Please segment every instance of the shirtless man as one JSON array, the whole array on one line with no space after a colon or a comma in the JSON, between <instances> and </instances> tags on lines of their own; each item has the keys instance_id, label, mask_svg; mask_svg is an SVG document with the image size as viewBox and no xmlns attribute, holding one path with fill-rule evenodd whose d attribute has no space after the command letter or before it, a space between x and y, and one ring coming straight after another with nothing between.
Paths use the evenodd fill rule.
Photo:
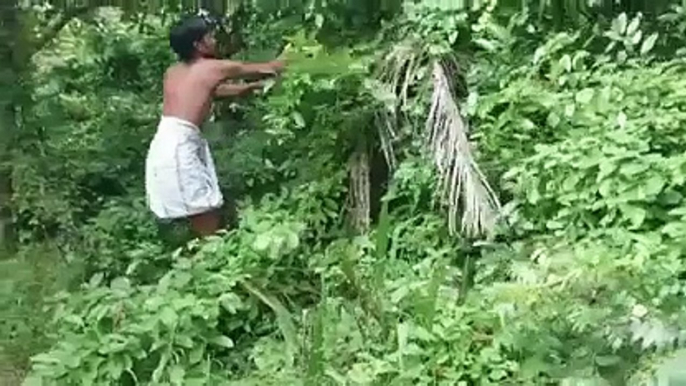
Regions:
<instances>
[{"instance_id":1,"label":"shirtless man","mask_svg":"<svg viewBox=\"0 0 686 386\"><path fill-rule=\"evenodd\" d=\"M279 61L260 63L247 63L215 59L216 43L212 23L199 15L183 20L173 27L170 34L170 45L181 61L167 70L164 80L163 114L154 137L150 145L146 161L146 192L148 205L157 218L163 221L188 219L192 229L197 235L206 236L215 233L222 225L221 209L224 202L217 179L213 159L206 141L201 135L200 128L210 113L213 97L241 96L263 87L262 83L230 84L226 80L255 76L272 76L282 72L284 65Z\"/></svg>"}]
</instances>

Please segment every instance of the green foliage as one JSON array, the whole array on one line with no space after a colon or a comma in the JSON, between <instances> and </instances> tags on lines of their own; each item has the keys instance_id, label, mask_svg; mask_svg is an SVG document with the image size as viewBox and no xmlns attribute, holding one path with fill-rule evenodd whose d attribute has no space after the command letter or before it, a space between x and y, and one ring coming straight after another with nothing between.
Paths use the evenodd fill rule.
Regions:
<instances>
[{"instance_id":1,"label":"green foliage","mask_svg":"<svg viewBox=\"0 0 686 386\"><path fill-rule=\"evenodd\" d=\"M208 129L220 175L239 206L239 227L225 233L178 248L163 242L143 203L141 166L160 103L159 79L170 58L164 36L166 25L152 16L141 29L134 22L117 19L72 24L36 60L38 70L30 80L33 99L24 107L25 122L15 154L15 205L26 245L47 239L59 242L69 263L67 279L42 278L42 272L63 272L43 263L26 273L40 282L7 277L0 302L34 324L2 324L3 353L20 356L35 354L26 384L65 385L439 385L644 384L658 360L681 345L686 319L683 297L686 160L682 143L684 63L664 47L674 41L677 18L660 22L622 13L611 22L553 34L528 11L514 14L513 7L437 10L431 6L407 7L402 15L378 11L374 20L362 20L342 2L312 9L304 25L288 22L295 12L277 16L265 9L248 20L248 57L275 50L286 35L290 71L261 98L221 111ZM470 120L477 158L506 204L498 234L489 242L451 236L434 191L438 182L423 150L430 63L457 50L462 54L455 96ZM409 102L395 143L399 161L389 179L385 174L377 116L393 103L398 90L381 90L378 75L389 53L418 52L401 85ZM360 150L369 155L371 228L354 234L344 214L351 212L354 170L345 166ZM361 29L332 37L351 24ZM381 17L398 16L380 30ZM7 265L30 261L19 256Z\"/></svg>"},{"instance_id":2,"label":"green foliage","mask_svg":"<svg viewBox=\"0 0 686 386\"><path fill-rule=\"evenodd\" d=\"M0 320L0 372L3 376L3 381L13 371L22 373L28 364L30 356L38 350L46 350L51 344L45 337L49 330L45 322L51 318L51 310L46 307L49 303L49 299L58 291L68 290L70 284L76 280L81 280L81 270L77 263L69 264L58 258L59 252L56 248L46 245L39 245L23 249L12 258L0 260L0 305L3 310Z\"/></svg>"},{"instance_id":3,"label":"green foliage","mask_svg":"<svg viewBox=\"0 0 686 386\"><path fill-rule=\"evenodd\" d=\"M157 78L171 58L165 47L165 40L159 28L153 32L131 30L132 25L117 23L115 19L103 19L87 25L76 22L63 32L59 41L36 58L38 68L31 81L36 85L31 99L36 100L25 114L25 126L18 141L20 146L16 151L13 182L15 208L25 238L62 236L66 233L74 233L79 225L99 212L113 198L124 196L142 180L138 172L145 155L145 144L154 131L158 107L160 86Z\"/></svg>"}]
</instances>

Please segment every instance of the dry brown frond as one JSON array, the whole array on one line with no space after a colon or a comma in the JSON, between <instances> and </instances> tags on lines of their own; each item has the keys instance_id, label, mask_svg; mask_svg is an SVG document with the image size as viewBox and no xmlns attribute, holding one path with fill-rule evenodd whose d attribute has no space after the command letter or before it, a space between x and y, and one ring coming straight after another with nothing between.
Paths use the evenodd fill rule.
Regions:
<instances>
[{"instance_id":1,"label":"dry brown frond","mask_svg":"<svg viewBox=\"0 0 686 386\"><path fill-rule=\"evenodd\" d=\"M398 119L404 107L410 104L408 92L415 79L424 55L417 43L411 40L406 40L396 46L385 56L377 73L384 93L394 95L395 99L392 107L378 112L376 117L378 130L382 148L388 166L391 172L395 170L397 163L394 143L398 138Z\"/></svg>"},{"instance_id":2,"label":"dry brown frond","mask_svg":"<svg viewBox=\"0 0 686 386\"><path fill-rule=\"evenodd\" d=\"M468 236L488 235L493 232L500 207L500 203L471 154L471 147L467 136L468 128L451 91L451 86L443 64L436 60L432 63L433 71L432 75L433 86L432 103L426 123L428 142L440 179L440 185L448 206L449 228L451 232L456 232L460 209L462 213L460 230Z\"/></svg>"},{"instance_id":3,"label":"dry brown frond","mask_svg":"<svg viewBox=\"0 0 686 386\"><path fill-rule=\"evenodd\" d=\"M397 119L394 113L386 111L381 111L376 113L376 124L381 144L381 148L390 171L396 170L397 160L394 148L394 142L397 138L394 122Z\"/></svg>"},{"instance_id":4,"label":"dry brown frond","mask_svg":"<svg viewBox=\"0 0 686 386\"><path fill-rule=\"evenodd\" d=\"M411 109L429 89L432 95L430 113L426 119L424 135L440 179L439 189L447 205L449 228L452 234L460 231L469 237L488 235L493 232L500 207L500 203L472 156L467 134L467 123L461 114L455 96L465 87L459 83L459 67L456 60L432 60L419 42L409 39L397 45L383 58L377 77L384 87L383 92L395 95L393 107L378 112L377 117L379 135L384 154L391 171L395 170L397 162L396 155L397 140L403 135L399 126L406 124L415 128L419 122L413 122ZM432 71L432 82L422 82L422 72Z\"/></svg>"}]
</instances>

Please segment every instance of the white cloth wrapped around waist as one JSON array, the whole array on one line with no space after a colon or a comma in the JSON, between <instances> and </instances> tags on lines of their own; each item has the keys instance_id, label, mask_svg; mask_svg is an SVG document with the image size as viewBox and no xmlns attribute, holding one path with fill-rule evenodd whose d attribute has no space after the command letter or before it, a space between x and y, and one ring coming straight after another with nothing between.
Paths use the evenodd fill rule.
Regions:
<instances>
[{"instance_id":1,"label":"white cloth wrapped around waist","mask_svg":"<svg viewBox=\"0 0 686 386\"><path fill-rule=\"evenodd\" d=\"M223 198L219 186L214 163L207 141L203 138L198 127L187 121L171 117L162 117L155 135L150 145L146 161L145 180L147 200L150 209L159 219L173 219L192 216L219 208L223 205Z\"/></svg>"}]
</instances>

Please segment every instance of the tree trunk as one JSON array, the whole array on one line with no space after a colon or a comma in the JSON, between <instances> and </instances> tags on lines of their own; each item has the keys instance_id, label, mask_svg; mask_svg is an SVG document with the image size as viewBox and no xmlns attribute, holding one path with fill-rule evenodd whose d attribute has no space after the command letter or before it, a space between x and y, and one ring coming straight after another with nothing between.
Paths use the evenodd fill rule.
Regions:
<instances>
[{"instance_id":1,"label":"tree trunk","mask_svg":"<svg viewBox=\"0 0 686 386\"><path fill-rule=\"evenodd\" d=\"M12 189L12 176L11 157L12 143L17 130L16 107L15 102L18 98L20 89L19 80L19 74L17 70L17 58L15 54L15 46L20 42L19 10L13 1L1 1L0 6L0 91L0 142L0 251L11 249L14 243L13 220L11 207Z\"/></svg>"}]
</instances>

